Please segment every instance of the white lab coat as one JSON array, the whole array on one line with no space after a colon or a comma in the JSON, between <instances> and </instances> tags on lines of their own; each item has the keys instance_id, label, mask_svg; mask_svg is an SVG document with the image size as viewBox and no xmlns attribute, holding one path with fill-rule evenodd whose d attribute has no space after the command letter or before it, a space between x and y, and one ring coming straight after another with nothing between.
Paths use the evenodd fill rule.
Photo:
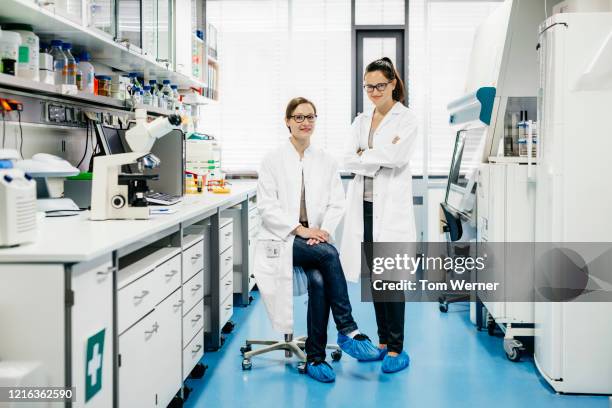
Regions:
<instances>
[{"instance_id":1,"label":"white lab coat","mask_svg":"<svg viewBox=\"0 0 612 408\"><path fill-rule=\"evenodd\" d=\"M373 149L368 149L368 138L374 110L359 115L353 122L351 138L346 145L344 160L344 169L356 175L348 186L347 197L347 205L341 242L340 257L347 279L355 282L359 280L361 264L361 245L364 236L363 209L364 176L374 177L373 186L373 242L416 242L416 233L412 191L412 178L409 161L414 148L417 135L417 119L409 109L398 101L380 123L373 136ZM391 142L397 135L400 139L396 145ZM357 153L358 147L365 150L360 157Z\"/></svg>"},{"instance_id":2,"label":"white lab coat","mask_svg":"<svg viewBox=\"0 0 612 408\"><path fill-rule=\"evenodd\" d=\"M311 146L305 151L303 161L289 140L267 155L263 159L259 172L257 195L257 205L262 221L262 225L258 234L254 254L254 275L273 327L283 334L293 333L293 247L294 235L290 233L299 225L302 168L304 172L306 210L310 227L323 229L329 233L332 238L344 212L345 198L336 162L332 157L320 149Z\"/></svg>"}]
</instances>

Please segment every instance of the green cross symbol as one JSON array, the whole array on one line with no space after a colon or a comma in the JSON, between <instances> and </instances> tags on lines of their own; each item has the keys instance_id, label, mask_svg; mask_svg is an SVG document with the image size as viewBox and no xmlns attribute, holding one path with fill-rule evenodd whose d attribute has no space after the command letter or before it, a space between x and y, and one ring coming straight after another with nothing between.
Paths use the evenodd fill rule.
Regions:
<instances>
[{"instance_id":1,"label":"green cross symbol","mask_svg":"<svg viewBox=\"0 0 612 408\"><path fill-rule=\"evenodd\" d=\"M102 367L104 347L104 340L105 328L87 339L87 349L85 367L85 403L89 400L101 390L102 386Z\"/></svg>"}]
</instances>

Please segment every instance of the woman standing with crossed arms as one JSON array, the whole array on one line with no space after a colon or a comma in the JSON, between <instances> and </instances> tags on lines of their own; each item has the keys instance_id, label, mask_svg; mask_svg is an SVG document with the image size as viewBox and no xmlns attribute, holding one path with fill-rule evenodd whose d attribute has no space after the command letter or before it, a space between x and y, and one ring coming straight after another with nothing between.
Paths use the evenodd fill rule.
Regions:
<instances>
[{"instance_id":1,"label":"woman standing with crossed arms","mask_svg":"<svg viewBox=\"0 0 612 408\"><path fill-rule=\"evenodd\" d=\"M417 120L413 113L403 104L405 99L404 85L391 60L385 57L370 63L366 68L364 87L370 100L374 105L374 109L358 116L353 122L352 133L344 158L344 168L355 175L349 186L347 194L347 207L340 251L342 264L349 280L357 281L361 270L361 242L416 242L416 235L412 191L412 178L409 161L417 135ZM403 350L405 309L403 298L392 302L381 300L373 290L373 296L379 339L379 359L383 360L382 371L388 373L400 371L409 366L409 355ZM366 249L366 258L371 266L373 252Z\"/></svg>"}]
</instances>

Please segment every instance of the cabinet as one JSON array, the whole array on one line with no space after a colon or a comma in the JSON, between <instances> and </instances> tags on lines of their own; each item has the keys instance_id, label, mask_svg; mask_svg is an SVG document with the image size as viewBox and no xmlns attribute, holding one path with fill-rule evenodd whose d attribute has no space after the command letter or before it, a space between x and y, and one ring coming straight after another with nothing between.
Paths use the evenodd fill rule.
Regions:
<instances>
[{"instance_id":1,"label":"cabinet","mask_svg":"<svg viewBox=\"0 0 612 408\"><path fill-rule=\"evenodd\" d=\"M82 402L84 407L101 408L112 406L113 396L112 374L113 370L113 350L112 275L114 270L110 257L105 257L96 262L72 266L71 281L74 302L71 312L72 330L71 334L72 350L72 384L75 388L77 401Z\"/></svg>"},{"instance_id":2,"label":"cabinet","mask_svg":"<svg viewBox=\"0 0 612 408\"><path fill-rule=\"evenodd\" d=\"M176 40L175 49L175 71L185 75L192 76L192 13L191 0L176 0L175 5L175 36Z\"/></svg>"}]
</instances>

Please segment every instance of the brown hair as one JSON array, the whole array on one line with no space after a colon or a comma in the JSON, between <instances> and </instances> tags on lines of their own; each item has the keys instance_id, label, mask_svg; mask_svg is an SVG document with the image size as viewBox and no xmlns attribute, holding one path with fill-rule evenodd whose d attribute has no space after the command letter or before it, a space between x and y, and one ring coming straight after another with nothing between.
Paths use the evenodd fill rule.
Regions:
<instances>
[{"instance_id":1,"label":"brown hair","mask_svg":"<svg viewBox=\"0 0 612 408\"><path fill-rule=\"evenodd\" d=\"M291 99L287 105L286 110L285 117L288 121L291 117L294 111L299 105L304 104L309 104L311 105L313 109L315 114L317 113L316 108L316 107L313 102L303 97L298 97Z\"/></svg>"},{"instance_id":2,"label":"brown hair","mask_svg":"<svg viewBox=\"0 0 612 408\"><path fill-rule=\"evenodd\" d=\"M405 91L404 84L397 70L394 66L391 60L387 57L383 57L370 63L366 68L365 73L369 73L377 71L381 71L388 81L397 80L396 86L392 94L393 99L402 103L406 102L405 101Z\"/></svg>"}]
</instances>

